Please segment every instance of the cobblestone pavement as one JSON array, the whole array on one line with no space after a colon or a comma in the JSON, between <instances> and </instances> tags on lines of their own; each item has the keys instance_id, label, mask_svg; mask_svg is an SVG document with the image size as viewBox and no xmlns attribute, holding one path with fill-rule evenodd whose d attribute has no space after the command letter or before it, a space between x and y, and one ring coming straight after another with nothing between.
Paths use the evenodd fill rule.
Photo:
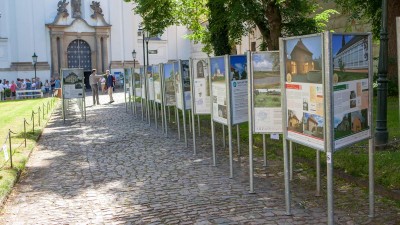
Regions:
<instances>
[{"instance_id":1,"label":"cobblestone pavement","mask_svg":"<svg viewBox=\"0 0 400 225\"><path fill-rule=\"evenodd\" d=\"M326 208L325 197L314 197L314 180L305 171L297 170L293 181L292 216L285 215L282 164L279 159L269 161L269 165L265 170L260 159L256 160L255 194L248 194L248 159L235 157L234 178L229 180L229 168L227 151L218 145L218 167L212 167L210 137L205 135L197 140L199 152L195 157L192 153L192 146L186 147L183 141L178 141L176 129L169 130L169 137L164 136L161 131L126 112L122 93L115 93L116 103L87 107L87 121L80 123L76 114L71 113L64 125L59 110L54 113L27 165L27 170L22 176L6 203L0 218L0 224L326 224ZM390 202L377 198L376 207L376 218L370 220L367 215L368 211L367 192L337 180L335 194L335 219L337 224L400 224L399 210ZM101 95L101 102L107 102L107 95ZM88 96L88 105L91 105L91 96Z\"/></svg>"}]
</instances>

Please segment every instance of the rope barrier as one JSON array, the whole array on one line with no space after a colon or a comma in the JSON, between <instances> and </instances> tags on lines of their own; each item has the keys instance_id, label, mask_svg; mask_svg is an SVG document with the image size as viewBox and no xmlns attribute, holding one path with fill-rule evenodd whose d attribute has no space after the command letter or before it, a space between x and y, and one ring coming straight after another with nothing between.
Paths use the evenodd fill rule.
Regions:
<instances>
[{"instance_id":1,"label":"rope barrier","mask_svg":"<svg viewBox=\"0 0 400 225\"><path fill-rule=\"evenodd\" d=\"M27 137L37 137L34 135L35 129L34 131L35 125L35 115L38 115L39 123L39 127L40 125L40 114L42 110L42 116L44 121L45 118L45 103L42 103L42 107L38 106L38 110L36 113L33 109L31 115L31 119L32 123L27 122L26 118L24 118L24 120L23 124L24 128L23 132L24 140L17 146L19 147L12 148L12 135L17 135L23 133L17 133L9 129L8 134L5 139L2 146L0 146L1 147L6 146L2 152L6 155L3 155L7 158L4 162L0 167L0 170L4 168L10 160L11 169L12 168L13 168L12 156L16 153L16 149L19 149L24 143L26 148L27 145L26 142ZM51 98L46 104L46 109L47 113L46 114L49 114L49 109L53 108L55 102L55 98ZM32 134L28 134L26 131L26 125L29 125L28 126L32 125ZM7 149L7 141L9 144L9 151L3 151L5 150Z\"/></svg>"}]
</instances>

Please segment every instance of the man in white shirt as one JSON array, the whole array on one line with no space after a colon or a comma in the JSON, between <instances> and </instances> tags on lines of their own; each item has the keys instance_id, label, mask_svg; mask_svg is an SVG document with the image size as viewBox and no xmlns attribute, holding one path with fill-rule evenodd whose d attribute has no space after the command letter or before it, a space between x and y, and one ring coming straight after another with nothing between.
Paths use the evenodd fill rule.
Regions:
<instances>
[{"instance_id":1,"label":"man in white shirt","mask_svg":"<svg viewBox=\"0 0 400 225\"><path fill-rule=\"evenodd\" d=\"M92 73L89 77L89 82L91 87L93 98L93 105L96 105L96 101L98 106L99 104L100 106L99 98L98 89L99 91L98 85L99 79L100 79L104 76L100 75L97 75L96 73L96 69L92 69Z\"/></svg>"}]
</instances>

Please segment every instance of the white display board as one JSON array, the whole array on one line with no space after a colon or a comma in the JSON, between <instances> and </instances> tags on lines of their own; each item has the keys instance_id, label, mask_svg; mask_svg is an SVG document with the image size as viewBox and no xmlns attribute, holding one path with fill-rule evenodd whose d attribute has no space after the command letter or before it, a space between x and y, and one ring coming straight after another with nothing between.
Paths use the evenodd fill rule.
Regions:
<instances>
[{"instance_id":1,"label":"white display board","mask_svg":"<svg viewBox=\"0 0 400 225\"><path fill-rule=\"evenodd\" d=\"M62 90L63 98L66 99L83 98L84 96L84 73L83 69L75 68L69 68L67 69L61 69L61 74L62 86L63 92Z\"/></svg>"},{"instance_id":2,"label":"white display board","mask_svg":"<svg viewBox=\"0 0 400 225\"><path fill-rule=\"evenodd\" d=\"M191 104L190 81L189 64L189 60L179 60L178 62L174 63L175 79L175 87L176 103L176 107L181 110L185 109L186 110L190 109L191 108Z\"/></svg>"},{"instance_id":3,"label":"white display board","mask_svg":"<svg viewBox=\"0 0 400 225\"><path fill-rule=\"evenodd\" d=\"M324 134L327 128L333 134L334 150L336 150L371 137L370 107L372 70L371 61L371 47L369 42L370 34L352 34L327 33L296 38L283 38L283 59L284 71L281 72L285 79L284 91L286 96L284 100L287 116L286 124L287 130L287 139L319 150L324 150L325 141ZM327 49L325 53L331 57L326 61L323 49ZM324 120L328 116L331 123ZM324 96L328 90L330 96Z\"/></svg>"},{"instance_id":4,"label":"white display board","mask_svg":"<svg viewBox=\"0 0 400 225\"><path fill-rule=\"evenodd\" d=\"M369 107L370 103L369 98L372 91L370 88L371 84L369 79L370 73L370 62L372 55L370 55L369 34L351 35L353 34L331 34L331 41L330 46L332 54L332 58L333 64L330 73L333 74L333 101L334 123L334 149L338 149L343 147L368 138L371 136L371 121L369 121L369 114L371 114Z\"/></svg>"},{"instance_id":5,"label":"white display board","mask_svg":"<svg viewBox=\"0 0 400 225\"><path fill-rule=\"evenodd\" d=\"M176 62L174 62L174 86L176 102L176 107L181 110L183 109L183 102L182 85L180 71L180 62L178 61Z\"/></svg>"},{"instance_id":6,"label":"white display board","mask_svg":"<svg viewBox=\"0 0 400 225\"><path fill-rule=\"evenodd\" d=\"M146 78L145 67L141 67L140 70L140 79L141 91L141 95L140 95L142 99L146 99Z\"/></svg>"},{"instance_id":7,"label":"white display board","mask_svg":"<svg viewBox=\"0 0 400 225\"><path fill-rule=\"evenodd\" d=\"M181 60L180 63L181 75L182 79L182 85L181 83L183 94L183 101L185 110L187 110L191 109L191 99L190 80L190 75L189 64L189 60Z\"/></svg>"},{"instance_id":8,"label":"white display board","mask_svg":"<svg viewBox=\"0 0 400 225\"><path fill-rule=\"evenodd\" d=\"M286 125L287 139L319 150L324 150L324 137L323 133L324 121L324 103L323 74L324 70L323 51L323 37L321 33L316 35L299 38L284 39L284 52L283 56L284 58L282 62L286 69L282 72L285 79L284 89L286 96L285 102L287 118Z\"/></svg>"},{"instance_id":9,"label":"white display board","mask_svg":"<svg viewBox=\"0 0 400 225\"><path fill-rule=\"evenodd\" d=\"M253 119L252 125L253 133L282 133L282 118L281 95L281 86L280 69L279 52L276 51L272 52L251 52L251 70L249 78L252 83L252 90L250 90L252 95L251 101L253 114L251 118Z\"/></svg>"},{"instance_id":10,"label":"white display board","mask_svg":"<svg viewBox=\"0 0 400 225\"><path fill-rule=\"evenodd\" d=\"M136 97L141 97L142 93L141 79L140 74L140 69L133 69L133 73L132 77L134 86L135 94Z\"/></svg>"},{"instance_id":11,"label":"white display board","mask_svg":"<svg viewBox=\"0 0 400 225\"><path fill-rule=\"evenodd\" d=\"M154 89L155 98L155 102L160 103L161 105L162 101L162 94L161 83L160 70L160 66L158 65L153 65L152 68L153 74L152 72L153 77Z\"/></svg>"},{"instance_id":12,"label":"white display board","mask_svg":"<svg viewBox=\"0 0 400 225\"><path fill-rule=\"evenodd\" d=\"M231 109L231 113L232 125L243 123L248 121L248 87L247 64L247 57L244 55L237 55L233 56L229 56L229 76Z\"/></svg>"},{"instance_id":13,"label":"white display board","mask_svg":"<svg viewBox=\"0 0 400 225\"><path fill-rule=\"evenodd\" d=\"M174 74L174 64L170 63L165 63L167 64L163 64L163 88L164 104L167 106L175 106L176 104L175 89Z\"/></svg>"},{"instance_id":14,"label":"white display board","mask_svg":"<svg viewBox=\"0 0 400 225\"><path fill-rule=\"evenodd\" d=\"M226 65L225 59L222 55L218 57L213 57L209 59L210 61L209 65L210 69L210 75L212 107L212 117L213 121L226 125L228 125L227 114L228 107L227 103L228 99L228 90L226 80Z\"/></svg>"},{"instance_id":15,"label":"white display board","mask_svg":"<svg viewBox=\"0 0 400 225\"><path fill-rule=\"evenodd\" d=\"M210 88L210 84L208 64L208 59L193 59L191 63L192 78L193 96L192 95L193 101L193 106L194 114L198 115L205 114L211 114L211 103Z\"/></svg>"},{"instance_id":16,"label":"white display board","mask_svg":"<svg viewBox=\"0 0 400 225\"><path fill-rule=\"evenodd\" d=\"M154 66L148 66L147 69L146 77L147 79L148 96L149 100L154 101L155 99L154 85L153 74L152 67Z\"/></svg>"},{"instance_id":17,"label":"white display board","mask_svg":"<svg viewBox=\"0 0 400 225\"><path fill-rule=\"evenodd\" d=\"M135 89L131 88L132 80L132 69L130 68L124 68L124 73L125 79L126 85L125 83L126 91L132 96L133 94L133 90Z\"/></svg>"}]
</instances>

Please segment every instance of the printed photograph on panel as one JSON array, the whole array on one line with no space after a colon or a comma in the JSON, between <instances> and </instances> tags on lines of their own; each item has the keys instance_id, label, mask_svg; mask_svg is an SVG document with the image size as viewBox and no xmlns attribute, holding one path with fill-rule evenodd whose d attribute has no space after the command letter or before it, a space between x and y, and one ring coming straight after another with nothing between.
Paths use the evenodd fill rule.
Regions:
<instances>
[{"instance_id":1,"label":"printed photograph on panel","mask_svg":"<svg viewBox=\"0 0 400 225\"><path fill-rule=\"evenodd\" d=\"M175 103L175 96L174 79L174 75L173 64L164 64L164 71L163 69L164 77L164 82L165 96L165 100L167 105L174 105Z\"/></svg>"},{"instance_id":2,"label":"printed photograph on panel","mask_svg":"<svg viewBox=\"0 0 400 225\"><path fill-rule=\"evenodd\" d=\"M218 57L216 58L212 58L210 59L211 67L211 76L212 82L219 82L224 83L225 81L225 66L224 57Z\"/></svg>"},{"instance_id":3,"label":"printed photograph on panel","mask_svg":"<svg viewBox=\"0 0 400 225\"><path fill-rule=\"evenodd\" d=\"M204 78L205 80L205 89L206 93L202 93L200 90L198 93L200 96L198 97L206 96L210 96L210 88L208 70L208 66L206 60L202 60L204 59L196 61L195 60L193 67L194 65L194 72L195 70L194 78L196 79L200 79Z\"/></svg>"},{"instance_id":4,"label":"printed photograph on panel","mask_svg":"<svg viewBox=\"0 0 400 225\"><path fill-rule=\"evenodd\" d=\"M253 83L254 103L254 107L281 107L281 100L280 79L280 75L279 52L273 52L271 53L254 53L252 58L253 74Z\"/></svg>"},{"instance_id":5,"label":"printed photograph on panel","mask_svg":"<svg viewBox=\"0 0 400 225\"><path fill-rule=\"evenodd\" d=\"M303 113L301 112L297 112L294 110L290 110L289 108L288 113L288 130L295 131L293 132L303 133L303 127L302 123L303 119Z\"/></svg>"},{"instance_id":6,"label":"printed photograph on panel","mask_svg":"<svg viewBox=\"0 0 400 225\"><path fill-rule=\"evenodd\" d=\"M311 136L313 136L320 139L323 139L323 117L319 116L314 114L304 113L303 122L303 129L304 134Z\"/></svg>"},{"instance_id":7,"label":"printed photograph on panel","mask_svg":"<svg viewBox=\"0 0 400 225\"><path fill-rule=\"evenodd\" d=\"M332 34L332 49L333 61L334 77L333 79L335 84L343 82L363 79L367 79L368 77L369 60L370 56L368 54L368 35L346 35Z\"/></svg>"},{"instance_id":8,"label":"printed photograph on panel","mask_svg":"<svg viewBox=\"0 0 400 225\"><path fill-rule=\"evenodd\" d=\"M147 69L147 75L146 73L147 78L152 78L153 76L152 66L148 66Z\"/></svg>"},{"instance_id":9,"label":"printed photograph on panel","mask_svg":"<svg viewBox=\"0 0 400 225\"><path fill-rule=\"evenodd\" d=\"M140 71L139 74L136 68L134 71L134 76L135 80L134 78L135 84L135 88L141 88Z\"/></svg>"},{"instance_id":10,"label":"printed photograph on panel","mask_svg":"<svg viewBox=\"0 0 400 225\"><path fill-rule=\"evenodd\" d=\"M190 91L190 82L189 65L189 60L182 60L181 62L181 66L182 72L181 70L183 82L183 92Z\"/></svg>"},{"instance_id":11,"label":"printed photograph on panel","mask_svg":"<svg viewBox=\"0 0 400 225\"><path fill-rule=\"evenodd\" d=\"M180 83L180 79L181 79L179 75L179 64L178 62L174 62L174 86L175 92L176 94L180 93L180 89L179 85Z\"/></svg>"},{"instance_id":12,"label":"printed photograph on panel","mask_svg":"<svg viewBox=\"0 0 400 225\"><path fill-rule=\"evenodd\" d=\"M152 71L153 81L160 81L160 79L159 66L157 65L153 65L152 67Z\"/></svg>"},{"instance_id":13,"label":"printed photograph on panel","mask_svg":"<svg viewBox=\"0 0 400 225\"><path fill-rule=\"evenodd\" d=\"M243 80L247 79L247 60L246 56L240 55L242 56L231 56L229 57L230 61L230 73L229 73L231 82L232 81L235 80Z\"/></svg>"},{"instance_id":14,"label":"printed photograph on panel","mask_svg":"<svg viewBox=\"0 0 400 225\"><path fill-rule=\"evenodd\" d=\"M286 40L285 43L286 81L289 82L314 83L322 84L322 41L320 36L314 36L312 37L308 37Z\"/></svg>"},{"instance_id":15,"label":"printed photograph on panel","mask_svg":"<svg viewBox=\"0 0 400 225\"><path fill-rule=\"evenodd\" d=\"M351 117L351 113L346 113L342 115L335 115L334 120L334 136L335 140L345 137L352 134L351 130L352 122Z\"/></svg>"}]
</instances>

